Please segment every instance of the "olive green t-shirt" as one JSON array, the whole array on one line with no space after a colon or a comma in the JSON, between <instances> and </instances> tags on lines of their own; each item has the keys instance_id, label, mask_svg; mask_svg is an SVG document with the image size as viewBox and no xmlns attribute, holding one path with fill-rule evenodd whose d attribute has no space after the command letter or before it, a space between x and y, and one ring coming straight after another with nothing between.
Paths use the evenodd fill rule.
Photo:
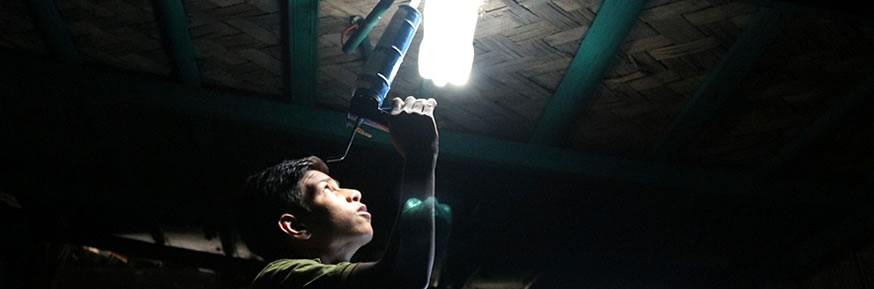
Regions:
<instances>
[{"instance_id":1,"label":"olive green t-shirt","mask_svg":"<svg viewBox=\"0 0 874 289\"><path fill-rule=\"evenodd\" d=\"M281 259L272 262L266 266L261 271L252 282L251 289L301 289L305 288L310 289L338 289L351 288L347 282L349 276L358 265L358 263L343 262L336 264L324 264L318 259Z\"/></svg>"}]
</instances>

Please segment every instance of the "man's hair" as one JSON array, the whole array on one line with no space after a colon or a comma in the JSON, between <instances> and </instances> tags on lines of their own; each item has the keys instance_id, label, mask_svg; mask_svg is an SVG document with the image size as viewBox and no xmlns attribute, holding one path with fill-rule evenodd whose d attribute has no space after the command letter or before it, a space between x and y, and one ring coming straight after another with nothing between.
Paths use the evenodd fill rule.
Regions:
<instances>
[{"instance_id":1,"label":"man's hair","mask_svg":"<svg viewBox=\"0 0 874 289\"><path fill-rule=\"evenodd\" d=\"M285 250L285 235L281 234L277 226L277 222L282 214L289 213L299 218L309 215L310 209L303 198L303 194L298 183L308 170L316 170L327 174L329 170L324 161L314 155L304 158L283 161L248 177L245 184L244 197L247 201L246 207L243 211L245 223L243 227L244 239L254 252L266 258Z\"/></svg>"}]
</instances>

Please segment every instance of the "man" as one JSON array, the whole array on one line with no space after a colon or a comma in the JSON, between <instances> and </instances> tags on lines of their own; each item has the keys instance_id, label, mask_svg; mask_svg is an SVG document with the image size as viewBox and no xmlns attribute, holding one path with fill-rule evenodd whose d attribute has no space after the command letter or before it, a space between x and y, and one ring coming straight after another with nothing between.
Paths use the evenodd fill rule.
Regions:
<instances>
[{"instance_id":1,"label":"man","mask_svg":"<svg viewBox=\"0 0 874 289\"><path fill-rule=\"evenodd\" d=\"M350 259L357 250L371 240L373 232L370 222L371 215L361 201L362 195L358 190L342 188L338 181L328 176L328 168L320 159L313 157L283 162L250 177L247 183L249 194L257 199L252 214L254 225L250 229L261 232L263 238L256 245L273 248L275 253L266 257L279 259L267 265L252 282L252 289L286 288L339 289L343 288L422 289L428 285L434 257L434 172L438 151L438 135L433 113L437 103L432 99L425 100L408 97L404 100L393 98L389 125L393 144L404 159L404 171L399 200L406 200L386 251L380 260L373 262L349 263Z\"/></svg>"}]
</instances>

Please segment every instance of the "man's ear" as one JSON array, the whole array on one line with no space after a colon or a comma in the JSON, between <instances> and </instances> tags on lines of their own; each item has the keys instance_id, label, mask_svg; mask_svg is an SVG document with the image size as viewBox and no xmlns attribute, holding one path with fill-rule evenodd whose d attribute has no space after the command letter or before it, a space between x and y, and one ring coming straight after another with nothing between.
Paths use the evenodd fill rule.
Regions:
<instances>
[{"instance_id":1,"label":"man's ear","mask_svg":"<svg viewBox=\"0 0 874 289\"><path fill-rule=\"evenodd\" d=\"M280 216L278 223L280 230L291 237L296 240L307 240L311 237L311 233L307 228L301 221L291 214L285 213Z\"/></svg>"}]
</instances>

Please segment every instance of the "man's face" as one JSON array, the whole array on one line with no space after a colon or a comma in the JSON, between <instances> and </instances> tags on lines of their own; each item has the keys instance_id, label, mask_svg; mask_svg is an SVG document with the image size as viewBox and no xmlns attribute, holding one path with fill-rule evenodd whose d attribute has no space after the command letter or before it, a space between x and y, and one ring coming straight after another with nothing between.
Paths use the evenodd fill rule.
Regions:
<instances>
[{"instance_id":1,"label":"man's face","mask_svg":"<svg viewBox=\"0 0 874 289\"><path fill-rule=\"evenodd\" d=\"M306 222L314 237L327 242L349 242L360 243L361 247L372 239L373 231L371 224L371 215L367 211L366 207L361 201L362 196L359 191L352 189L344 189L340 187L338 182L326 174L319 171L311 170L306 172L300 182L305 200L309 205L312 213Z\"/></svg>"}]
</instances>

